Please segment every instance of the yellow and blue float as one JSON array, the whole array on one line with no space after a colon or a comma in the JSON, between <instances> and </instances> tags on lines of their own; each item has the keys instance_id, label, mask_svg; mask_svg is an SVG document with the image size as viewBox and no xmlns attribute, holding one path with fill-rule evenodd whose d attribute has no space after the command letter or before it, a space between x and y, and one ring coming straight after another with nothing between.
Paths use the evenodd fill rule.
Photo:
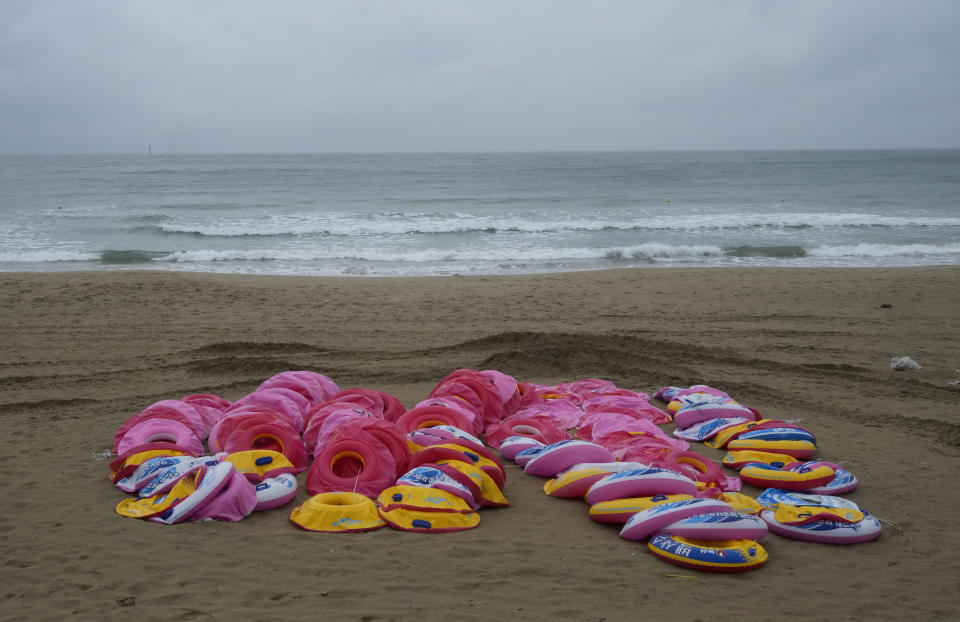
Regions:
<instances>
[{"instance_id":1,"label":"yellow and blue float","mask_svg":"<svg viewBox=\"0 0 960 622\"><path fill-rule=\"evenodd\" d=\"M826 485L834 479L836 472L832 467L820 462L809 462L805 463L793 462L781 467L770 464L754 463L748 464L740 470L740 477L745 483L764 488L775 488L789 490L806 490Z\"/></svg>"},{"instance_id":2,"label":"yellow and blue float","mask_svg":"<svg viewBox=\"0 0 960 622\"><path fill-rule=\"evenodd\" d=\"M882 530L880 522L871 515L864 513L861 520L852 522L839 515L828 518L817 518L808 522L799 522L792 525L779 519L786 517L795 517L798 511L784 513L782 508L777 510L766 510L761 513L761 517L768 525L770 531L791 539L804 541L839 544L851 544L872 541L879 537ZM826 515L821 506L816 514L809 513L813 517ZM802 513L808 508L800 508L798 513Z\"/></svg>"},{"instance_id":3,"label":"yellow and blue float","mask_svg":"<svg viewBox=\"0 0 960 622\"><path fill-rule=\"evenodd\" d=\"M723 541L703 541L665 534L657 534L649 541L648 548L657 557L669 563L686 568L712 572L743 572L759 568L768 560L768 553L758 542L746 539Z\"/></svg>"}]
</instances>

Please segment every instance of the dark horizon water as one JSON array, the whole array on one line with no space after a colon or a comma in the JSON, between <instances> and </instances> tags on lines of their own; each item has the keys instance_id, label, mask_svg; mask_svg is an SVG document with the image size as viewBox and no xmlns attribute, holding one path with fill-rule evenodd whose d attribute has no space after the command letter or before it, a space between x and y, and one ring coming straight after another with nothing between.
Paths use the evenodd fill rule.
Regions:
<instances>
[{"instance_id":1,"label":"dark horizon water","mask_svg":"<svg viewBox=\"0 0 960 622\"><path fill-rule=\"evenodd\" d=\"M622 267L693 266L906 266L960 263L960 150L871 150L863 151L277 154L0 156L0 271L142 268L237 273L397 276L401 275L535 273Z\"/></svg>"}]
</instances>

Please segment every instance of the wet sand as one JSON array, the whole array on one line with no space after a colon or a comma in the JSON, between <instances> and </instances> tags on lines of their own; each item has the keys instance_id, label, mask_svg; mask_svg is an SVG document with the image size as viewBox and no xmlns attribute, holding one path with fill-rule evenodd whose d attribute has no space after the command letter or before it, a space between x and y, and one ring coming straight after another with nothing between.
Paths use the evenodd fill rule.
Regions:
<instances>
[{"instance_id":1,"label":"wet sand","mask_svg":"<svg viewBox=\"0 0 960 622\"><path fill-rule=\"evenodd\" d=\"M639 620L841 620L960 619L960 563L949 530L959 507L952 476L960 466L960 385L960 266L900 269L648 269L529 276L368 279L238 276L160 272L0 273L0 416L3 431L0 455L0 620L86 619L245 620ZM888 523L877 542L848 546L801 543L771 535L763 542L771 557L763 569L740 575L715 575L681 569L653 558L642 544L619 539L615 527L590 522L583 501L553 499L541 493L542 480L511 467L505 491L512 507L484 510L477 530L427 536L385 529L365 534L326 535L301 531L288 522L288 508L253 515L237 524L205 523L165 526L119 517L112 509L124 496L107 481L107 461L97 459L123 421L154 401L205 392L237 400L275 372L304 368L327 374L342 387L360 386L391 392L409 406L424 398L441 377L460 367L501 370L523 381L550 383L596 377L651 394L664 385L711 384L769 417L799 420L819 437L821 459L844 462L862 481L850 498ZM893 356L911 356L923 368L899 373L888 367ZM723 454L698 445L694 448L715 459Z\"/></svg>"}]
</instances>

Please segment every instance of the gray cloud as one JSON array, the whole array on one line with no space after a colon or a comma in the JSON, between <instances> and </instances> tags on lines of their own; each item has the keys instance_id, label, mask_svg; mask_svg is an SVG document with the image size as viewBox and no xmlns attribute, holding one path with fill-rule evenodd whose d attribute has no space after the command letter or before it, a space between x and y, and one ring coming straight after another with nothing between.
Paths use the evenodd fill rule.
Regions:
<instances>
[{"instance_id":1,"label":"gray cloud","mask_svg":"<svg viewBox=\"0 0 960 622\"><path fill-rule=\"evenodd\" d=\"M356 151L960 147L960 82L958 76L960 3L947 1L673 2L596 1L454 2L292 1L271 3L236 0L229 2L5 2L0 5L0 153L139 152L151 143L156 151Z\"/></svg>"}]
</instances>

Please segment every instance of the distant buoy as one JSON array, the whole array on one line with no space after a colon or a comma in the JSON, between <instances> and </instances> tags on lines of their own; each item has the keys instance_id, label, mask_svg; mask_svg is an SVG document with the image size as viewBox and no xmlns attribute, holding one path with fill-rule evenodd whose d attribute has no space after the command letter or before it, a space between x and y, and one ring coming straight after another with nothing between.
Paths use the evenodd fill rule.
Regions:
<instances>
[{"instance_id":1,"label":"distant buoy","mask_svg":"<svg viewBox=\"0 0 960 622\"><path fill-rule=\"evenodd\" d=\"M57 210L58 208L58 210L62 210L62 206L58 206Z\"/></svg>"},{"instance_id":2,"label":"distant buoy","mask_svg":"<svg viewBox=\"0 0 960 622\"><path fill-rule=\"evenodd\" d=\"M782 197L780 201L782 203L785 201Z\"/></svg>"},{"instance_id":3,"label":"distant buoy","mask_svg":"<svg viewBox=\"0 0 960 622\"><path fill-rule=\"evenodd\" d=\"M666 202L669 203L672 201L670 199L666 199Z\"/></svg>"}]
</instances>

